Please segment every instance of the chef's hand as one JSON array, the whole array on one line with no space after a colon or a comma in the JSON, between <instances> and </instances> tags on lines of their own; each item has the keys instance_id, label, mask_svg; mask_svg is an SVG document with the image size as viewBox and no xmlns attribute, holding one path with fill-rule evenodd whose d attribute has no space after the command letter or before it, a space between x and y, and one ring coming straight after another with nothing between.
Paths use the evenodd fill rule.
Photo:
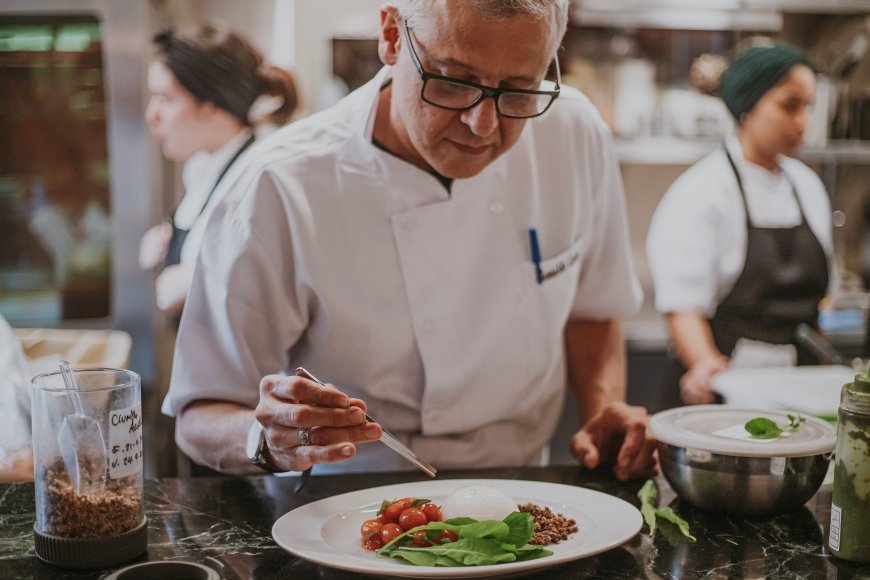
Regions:
<instances>
[{"instance_id":1,"label":"chef's hand","mask_svg":"<svg viewBox=\"0 0 870 580\"><path fill-rule=\"evenodd\" d=\"M150 228L143 236L140 242L139 253L139 264L142 269L146 270L150 270L162 264L165 258L166 254L172 234L172 225L168 222L164 222Z\"/></svg>"},{"instance_id":2,"label":"chef's hand","mask_svg":"<svg viewBox=\"0 0 870 580\"><path fill-rule=\"evenodd\" d=\"M710 382L714 376L728 368L728 358L720 354L699 359L679 380L681 399L686 405L707 404L715 402L715 396Z\"/></svg>"},{"instance_id":3,"label":"chef's hand","mask_svg":"<svg viewBox=\"0 0 870 580\"><path fill-rule=\"evenodd\" d=\"M349 397L331 385L323 386L299 376L270 375L263 378L260 384L260 400L255 412L256 419L264 427L270 463L282 469L300 471L307 469L313 464L342 461L354 456L356 452L356 443L377 441L383 432L377 423L366 423L365 413L366 405L364 401ZM300 428L308 428L309 445L302 445Z\"/></svg>"},{"instance_id":4,"label":"chef's hand","mask_svg":"<svg viewBox=\"0 0 870 580\"><path fill-rule=\"evenodd\" d=\"M616 401L605 406L600 413L588 421L571 439L572 452L583 466L592 469L603 463L613 463L617 479L624 480L641 477L652 477L658 473L657 442L650 436L648 428L649 415L643 407L629 405L624 402Z\"/></svg>"}]
</instances>

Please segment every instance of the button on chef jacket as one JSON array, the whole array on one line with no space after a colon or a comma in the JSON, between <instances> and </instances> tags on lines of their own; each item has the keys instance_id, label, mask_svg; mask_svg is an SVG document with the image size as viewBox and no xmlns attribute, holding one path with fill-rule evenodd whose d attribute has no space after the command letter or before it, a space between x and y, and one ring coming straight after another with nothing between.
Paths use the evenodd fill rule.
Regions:
<instances>
[{"instance_id":1,"label":"button on chef jacket","mask_svg":"<svg viewBox=\"0 0 870 580\"><path fill-rule=\"evenodd\" d=\"M747 240L746 215L737 182L724 150L720 147L683 173L667 191L654 214L646 241L646 251L655 290L655 307L660 312L697 312L708 318L712 317L717 307L732 289L744 267ZM801 161L783 156L777 157L778 170L773 172L745 160L740 143L736 136L730 135L724 142L740 173L752 222L757 227L794 227L801 223L801 213L794 195L799 199L808 224L832 265L832 233L830 200L819 177ZM832 273L828 278L833 282L836 278Z\"/></svg>"},{"instance_id":2,"label":"button on chef jacket","mask_svg":"<svg viewBox=\"0 0 870 580\"><path fill-rule=\"evenodd\" d=\"M180 327L170 387L162 410L172 416L197 399L232 401L253 408L259 401L258 382L267 373L292 373L298 365L367 403L370 414L423 458L441 468L539 464L560 416L566 379L562 329L570 318L603 319L631 316L642 299L629 248L623 191L609 132L590 102L568 86L545 115L529 121L515 146L473 178L454 180L450 192L432 175L371 144L378 93L391 76L386 67L375 78L330 109L287 126L255 146L207 224L193 282ZM315 472L406 469L414 467L379 442L359 445L357 455L348 461L318 465ZM530 256L528 228L537 227L544 270L554 274L539 285Z\"/></svg>"}]
</instances>

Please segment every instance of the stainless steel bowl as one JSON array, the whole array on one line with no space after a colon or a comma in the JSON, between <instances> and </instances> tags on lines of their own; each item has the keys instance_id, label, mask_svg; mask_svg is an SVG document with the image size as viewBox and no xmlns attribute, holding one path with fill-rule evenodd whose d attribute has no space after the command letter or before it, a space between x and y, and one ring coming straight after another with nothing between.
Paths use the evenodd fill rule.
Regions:
<instances>
[{"instance_id":1,"label":"stainless steel bowl","mask_svg":"<svg viewBox=\"0 0 870 580\"><path fill-rule=\"evenodd\" d=\"M759 516L783 513L799 508L815 494L824 480L832 456L832 452L800 457L753 457L726 455L698 449L679 447L659 442L659 457L663 474L680 498L701 509L728 514L747 516Z\"/></svg>"}]
</instances>

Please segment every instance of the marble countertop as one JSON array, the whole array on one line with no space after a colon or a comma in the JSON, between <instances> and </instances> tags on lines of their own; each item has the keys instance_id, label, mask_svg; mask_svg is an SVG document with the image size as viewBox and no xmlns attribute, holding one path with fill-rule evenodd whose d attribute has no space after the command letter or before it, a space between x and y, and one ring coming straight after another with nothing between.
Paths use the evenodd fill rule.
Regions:
<instances>
[{"instance_id":1,"label":"marble countertop","mask_svg":"<svg viewBox=\"0 0 870 580\"><path fill-rule=\"evenodd\" d=\"M264 476L146 480L146 513L149 524L149 548L144 560L187 560L201 563L208 556L220 559L238 578L342 579L363 577L357 574L324 568L297 558L277 547L271 536L271 526L281 515L304 504L341 493L383 485L422 480L424 476L411 472L313 477L297 495L292 492L296 479ZM831 485L825 485L803 508L783 516L747 519L705 513L680 501L660 476L660 505L670 505L688 521L698 543L670 543L660 533L651 538L646 528L620 548L523 577L528 578L686 579L695 578L870 578L870 565L855 565L832 558L824 547L830 511ZM50 567L36 558L32 534L34 519L33 484L4 484L0 486L0 578L33 579L98 579L107 571L77 572ZM468 478L519 479L577 485L609 493L639 506L636 494L643 482L620 483L604 471L588 472L571 466L563 467L461 471L443 472L439 478Z\"/></svg>"}]
</instances>

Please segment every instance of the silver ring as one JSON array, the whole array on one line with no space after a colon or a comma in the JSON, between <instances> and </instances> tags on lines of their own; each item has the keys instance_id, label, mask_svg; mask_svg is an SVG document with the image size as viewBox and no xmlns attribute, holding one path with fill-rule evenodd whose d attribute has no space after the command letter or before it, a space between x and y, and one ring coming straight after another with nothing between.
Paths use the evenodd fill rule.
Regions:
<instances>
[{"instance_id":1,"label":"silver ring","mask_svg":"<svg viewBox=\"0 0 870 580\"><path fill-rule=\"evenodd\" d=\"M299 428L299 437L301 446L310 446L311 442L309 436L310 428L306 427Z\"/></svg>"}]
</instances>

